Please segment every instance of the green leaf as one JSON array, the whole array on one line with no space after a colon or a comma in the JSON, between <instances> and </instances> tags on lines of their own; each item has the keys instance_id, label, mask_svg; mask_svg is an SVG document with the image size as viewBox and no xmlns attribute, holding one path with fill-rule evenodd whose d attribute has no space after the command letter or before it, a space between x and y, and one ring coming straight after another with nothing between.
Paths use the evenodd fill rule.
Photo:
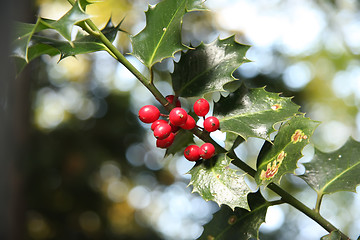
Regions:
<instances>
[{"instance_id":1,"label":"green leaf","mask_svg":"<svg viewBox=\"0 0 360 240\"><path fill-rule=\"evenodd\" d=\"M297 167L297 161L303 156L301 152L304 147L309 143L309 140L319 123L303 116L302 114L294 117L280 127L279 131L275 138L273 145L270 148L268 143L266 149L266 150L259 155L260 157L257 163L257 171L255 176L255 180L259 185L261 184L267 185L272 182L280 183L281 177L287 173L293 173Z\"/></svg>"},{"instance_id":2,"label":"green leaf","mask_svg":"<svg viewBox=\"0 0 360 240\"><path fill-rule=\"evenodd\" d=\"M12 56L14 57L23 58L26 63L30 62L29 61L28 52L30 41L32 37L35 33L48 28L48 23L52 21L50 20L44 20L40 18L38 18L36 23L34 24L23 23L19 22L15 23L14 27L16 32L15 33L15 38L12 45L13 45L13 49Z\"/></svg>"},{"instance_id":3,"label":"green leaf","mask_svg":"<svg viewBox=\"0 0 360 240\"><path fill-rule=\"evenodd\" d=\"M214 104L214 115L220 120L220 130L224 132L231 132L241 136L246 140L250 137L258 137L270 141L270 134L275 131L274 126L277 123L284 121L298 113L299 106L293 103L289 97L281 97L276 93L272 93L268 92L263 88L248 89L243 83L237 90L226 97L222 97L218 102Z\"/></svg>"},{"instance_id":4,"label":"green leaf","mask_svg":"<svg viewBox=\"0 0 360 240\"><path fill-rule=\"evenodd\" d=\"M14 27L15 27L15 38L13 42L13 50L12 57L22 58L24 60L17 60L18 64L21 62L20 66L22 66L24 61L27 63L31 61L34 57L34 53L32 57L29 57L29 49L31 45L31 41L35 33L39 32L46 29L55 29L65 38L70 41L71 39L71 33L73 25L85 20L90 17L82 10L82 6L84 7L89 4L86 0L78 0L74 5L63 17L56 21L50 19L38 18L35 24L21 23L16 23ZM37 49L33 50L33 52L41 52ZM21 69L24 67L20 67Z\"/></svg>"},{"instance_id":5,"label":"green leaf","mask_svg":"<svg viewBox=\"0 0 360 240\"><path fill-rule=\"evenodd\" d=\"M268 202L263 198L259 191L257 192L248 194L248 200L250 207L251 211L246 210L241 208L236 208L234 212L229 207L223 206L218 212L214 214L213 219L209 223L204 226L204 231L199 240L222 240L235 239L240 240L255 239L259 239L259 229L261 224L265 222L265 218L268 206Z\"/></svg>"},{"instance_id":6,"label":"green leaf","mask_svg":"<svg viewBox=\"0 0 360 240\"><path fill-rule=\"evenodd\" d=\"M49 24L49 27L54 29L60 33L63 37L69 41L71 41L71 33L74 25L85 20L89 18L90 16L86 14L83 8L90 3L85 0L78 0L69 11L58 20L53 22Z\"/></svg>"},{"instance_id":7,"label":"green leaf","mask_svg":"<svg viewBox=\"0 0 360 240\"><path fill-rule=\"evenodd\" d=\"M250 48L248 46L237 43L233 36L222 40L218 39L209 44L202 43L194 49L190 49L186 53L182 53L179 63L175 63L174 71L172 75L172 82L174 90L177 96L188 97L202 96L206 94L219 91L225 91L223 88L224 85L235 80L232 74L241 64L248 61L245 57L246 51Z\"/></svg>"},{"instance_id":8,"label":"green leaf","mask_svg":"<svg viewBox=\"0 0 360 240\"><path fill-rule=\"evenodd\" d=\"M177 133L173 143L166 151L165 156L171 155L175 155L175 154L180 152L181 150L184 151L184 148L189 145L193 143L193 136L192 132L186 130L180 129Z\"/></svg>"},{"instance_id":9,"label":"green leaf","mask_svg":"<svg viewBox=\"0 0 360 240\"><path fill-rule=\"evenodd\" d=\"M245 141L245 139L244 139L240 136L231 132L227 132L226 135L225 143L225 147L226 149L230 149L232 150L239 146L241 143Z\"/></svg>"},{"instance_id":10,"label":"green leaf","mask_svg":"<svg viewBox=\"0 0 360 240\"><path fill-rule=\"evenodd\" d=\"M341 240L341 233L340 235L339 231L333 231L327 235L326 235L322 237L321 236L321 240Z\"/></svg>"},{"instance_id":11,"label":"green leaf","mask_svg":"<svg viewBox=\"0 0 360 240\"><path fill-rule=\"evenodd\" d=\"M18 56L14 55L17 72L20 73L26 65L27 63L40 56L46 54L53 56L60 54L60 60L66 57L71 56L105 50L107 49L105 45L97 38L91 35L84 35L86 36L78 35L71 45L69 41L63 41L41 36L34 35L32 38L32 46L28 48L27 58L27 62L23 56ZM110 20L102 31L107 38L111 41L114 41L116 35L119 30L120 24L117 26L113 26Z\"/></svg>"},{"instance_id":12,"label":"green leaf","mask_svg":"<svg viewBox=\"0 0 360 240\"><path fill-rule=\"evenodd\" d=\"M60 53L59 52L59 51L53 47L43 44L36 44L28 49L28 63L24 58L14 57L17 75L18 74L23 70L26 65L34 59L42 55L44 55L46 54L50 56L54 56Z\"/></svg>"},{"instance_id":13,"label":"green leaf","mask_svg":"<svg viewBox=\"0 0 360 240\"><path fill-rule=\"evenodd\" d=\"M315 152L314 157L311 162L303 164L306 169L305 174L301 176L320 196L331 193L341 191L356 191L356 186L360 184L360 143L350 138L341 148L336 151L329 153L324 153L316 149Z\"/></svg>"},{"instance_id":14,"label":"green leaf","mask_svg":"<svg viewBox=\"0 0 360 240\"><path fill-rule=\"evenodd\" d=\"M197 192L201 195L203 199L207 201L211 200L216 202L220 205L225 204L232 208L239 207L250 210L247 200L247 196L251 191L245 182L244 177L246 175L240 175L234 170L229 167L231 159L224 154L219 154L214 157L196 164L189 172L191 175L191 179L190 184L193 185L193 192Z\"/></svg>"},{"instance_id":15,"label":"green leaf","mask_svg":"<svg viewBox=\"0 0 360 240\"><path fill-rule=\"evenodd\" d=\"M182 18L187 11L199 10L203 8L201 1L195 0L165 0L154 6L150 6L146 14L146 26L142 31L132 38L133 54L148 67L152 67L154 63L159 62L165 58L173 56L176 52L187 49L181 42L181 30Z\"/></svg>"}]
</instances>

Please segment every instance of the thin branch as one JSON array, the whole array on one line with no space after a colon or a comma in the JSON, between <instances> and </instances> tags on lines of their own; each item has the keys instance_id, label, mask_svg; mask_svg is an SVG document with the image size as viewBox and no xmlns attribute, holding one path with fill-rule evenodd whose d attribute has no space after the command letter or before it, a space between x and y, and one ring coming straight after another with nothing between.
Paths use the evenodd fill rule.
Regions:
<instances>
[{"instance_id":1,"label":"thin branch","mask_svg":"<svg viewBox=\"0 0 360 240\"><path fill-rule=\"evenodd\" d=\"M153 85L155 84L153 84L154 78L154 74L153 69L154 68L150 67L150 84Z\"/></svg>"},{"instance_id":2,"label":"thin branch","mask_svg":"<svg viewBox=\"0 0 360 240\"><path fill-rule=\"evenodd\" d=\"M279 205L286 203L283 199L278 199L280 200L276 200L268 202L268 206L272 206Z\"/></svg>"}]
</instances>

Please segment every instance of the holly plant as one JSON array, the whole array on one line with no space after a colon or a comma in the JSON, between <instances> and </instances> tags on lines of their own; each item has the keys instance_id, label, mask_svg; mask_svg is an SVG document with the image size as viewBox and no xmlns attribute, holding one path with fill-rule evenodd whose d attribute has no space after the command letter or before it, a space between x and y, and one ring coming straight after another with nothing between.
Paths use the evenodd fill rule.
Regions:
<instances>
[{"instance_id":1,"label":"holly plant","mask_svg":"<svg viewBox=\"0 0 360 240\"><path fill-rule=\"evenodd\" d=\"M67 0L73 7L63 16L57 20L38 18L35 24L16 23L17 35L13 44L13 56L19 72L32 60L44 54L52 56L60 55L60 61L66 57L99 51L105 51L128 69L153 95L162 106L161 109L153 105L147 105L138 110L138 118L149 125L149 131L153 131L157 147L166 149L166 154L183 154L187 160L194 162L194 166L188 171L191 176L190 185L204 199L214 201L223 207L205 227L200 239L229 239L232 235L239 239L258 238L260 225L264 222L268 207L277 204L289 204L305 214L329 232L323 239L349 239L346 235L319 214L323 195L341 191L353 191L360 182L360 143L351 139L340 149L332 153L324 153L316 149L312 162L305 164L306 172L301 177L312 188L316 191L318 197L314 209L309 208L281 187L280 182L285 174L295 174L302 151L308 144L319 122L309 119L289 97L284 97L277 93L269 92L263 88L250 88L233 77L233 72L244 63L251 64L246 55L249 46L237 42L233 36L225 39L218 39L208 44L202 43L197 46L185 46L181 38L183 16L189 12L206 10L201 0L164 0L154 6L150 6L146 12L146 27L135 36L130 36L133 50L131 54L140 60L148 69L149 78L133 66L112 43L118 34L128 34L119 25L115 26L110 22L100 31L86 12L86 8L90 3L86 0ZM163 96L154 83L153 65L167 58L173 58L175 53L180 53L180 60L174 63L174 71L170 74L173 90L173 95ZM234 150L242 141L247 141L250 137L266 140L257 157L256 170L241 160ZM245 176L253 178L259 188L263 186L275 192L280 198L275 201L266 201L260 190L253 192L245 180ZM215 131L226 133L225 147L220 146L212 137L210 133ZM73 26L79 26L83 31L75 37L71 37ZM189 112L182 107L182 98L192 103ZM214 103L211 96L218 92L222 93L220 99ZM47 33L47 29L51 29L63 38ZM194 138L201 142L201 144L195 144ZM214 111L208 112L212 104Z\"/></svg>"}]
</instances>

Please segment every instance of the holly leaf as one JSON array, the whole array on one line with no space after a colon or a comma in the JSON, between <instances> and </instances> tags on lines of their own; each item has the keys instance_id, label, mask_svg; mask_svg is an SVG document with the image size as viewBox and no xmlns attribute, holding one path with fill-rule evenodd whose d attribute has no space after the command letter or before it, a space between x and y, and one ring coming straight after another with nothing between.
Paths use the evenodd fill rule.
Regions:
<instances>
[{"instance_id":1,"label":"holly leaf","mask_svg":"<svg viewBox=\"0 0 360 240\"><path fill-rule=\"evenodd\" d=\"M265 218L268 206L268 202L264 199L260 192L248 194L248 200L250 207L251 211L245 210L247 209L237 208L234 211L230 208L226 206L222 206L218 212L214 214L213 219L209 223L204 226L204 231L198 240L206 240L213 239L220 240L237 239L241 240L254 239L259 239L259 229L261 224L265 222Z\"/></svg>"},{"instance_id":2,"label":"holly leaf","mask_svg":"<svg viewBox=\"0 0 360 240\"><path fill-rule=\"evenodd\" d=\"M297 162L302 156L302 150L309 142L309 140L315 129L319 124L319 122L306 118L302 115L297 115L281 126L278 133L275 138L273 145L267 144L264 151L259 155L257 163L257 171L255 176L255 180L259 186L261 184L267 185L272 182L280 183L281 177L287 173L293 173L297 167Z\"/></svg>"},{"instance_id":3,"label":"holly leaf","mask_svg":"<svg viewBox=\"0 0 360 240\"><path fill-rule=\"evenodd\" d=\"M243 142L246 140L244 139L240 136L231 132L227 132L226 135L225 143L225 147L226 149L230 149L229 151L233 150L237 147Z\"/></svg>"},{"instance_id":4,"label":"holly leaf","mask_svg":"<svg viewBox=\"0 0 360 240\"><path fill-rule=\"evenodd\" d=\"M16 67L18 73L20 73L26 65L34 59L40 56L46 54L52 56L60 54L60 59L59 61L69 56L74 56L80 54L90 53L98 51L102 51L107 49L105 45L97 38L91 35L83 35L79 34L73 42L63 41L47 37L35 35L32 36L31 45L27 50L27 59L23 56L14 54ZM120 24L116 26L112 26L111 19L102 31L103 33L110 41L114 41L118 31L120 30Z\"/></svg>"},{"instance_id":5,"label":"holly leaf","mask_svg":"<svg viewBox=\"0 0 360 240\"><path fill-rule=\"evenodd\" d=\"M29 61L28 53L31 39L34 34L42 30L50 28L49 27L49 23L53 22L54 21L50 20L38 18L35 24L31 24L19 22L15 23L14 27L15 29L15 39L13 40L12 47L13 50L11 56L21 58L23 58L26 63L30 62Z\"/></svg>"},{"instance_id":6,"label":"holly leaf","mask_svg":"<svg viewBox=\"0 0 360 240\"><path fill-rule=\"evenodd\" d=\"M203 9L202 2L198 0L163 0L155 6L150 6L146 12L146 27L139 33L135 36L131 38L133 49L133 55L135 56L149 68L153 66L156 62L159 62L165 58L172 57L176 52L187 49L181 42L181 26L183 17L186 12Z\"/></svg>"},{"instance_id":7,"label":"holly leaf","mask_svg":"<svg viewBox=\"0 0 360 240\"><path fill-rule=\"evenodd\" d=\"M175 63L174 71L172 75L172 85L177 96L188 97L202 96L208 93L220 91L225 91L223 87L226 84L235 80L232 74L241 64L248 61L245 57L246 52L249 48L249 46L240 44L235 41L234 37L230 37L222 40L218 39L209 44L202 43L194 49L190 49L186 53L182 53L179 63Z\"/></svg>"},{"instance_id":8,"label":"holly leaf","mask_svg":"<svg viewBox=\"0 0 360 240\"><path fill-rule=\"evenodd\" d=\"M250 137L255 137L264 139L270 142L270 134L275 131L274 126L277 123L284 121L298 113L299 106L293 103L289 97L280 97L279 94L268 92L263 88L248 89L243 83L237 90L226 97L222 97L218 102L214 104L214 115L219 119L221 131L226 132L231 132L239 135L246 140Z\"/></svg>"},{"instance_id":9,"label":"holly leaf","mask_svg":"<svg viewBox=\"0 0 360 240\"><path fill-rule=\"evenodd\" d=\"M320 196L340 191L350 191L355 192L357 187L360 183L360 143L350 138L341 148L336 151L329 153L324 153L316 149L313 160L308 163L303 163L306 169L305 174L301 176Z\"/></svg>"},{"instance_id":10,"label":"holly leaf","mask_svg":"<svg viewBox=\"0 0 360 240\"><path fill-rule=\"evenodd\" d=\"M84 8L85 10L86 5L90 4L88 1L84 0L79 0L75 2L75 3L69 11L58 20L52 22L48 24L49 28L55 29L58 32L66 39L71 42L71 33L74 25L83 21L90 18L90 16L89 15L85 13Z\"/></svg>"},{"instance_id":11,"label":"holly leaf","mask_svg":"<svg viewBox=\"0 0 360 240\"><path fill-rule=\"evenodd\" d=\"M321 236L321 240L341 240L341 233L340 235L339 231L335 231L337 230L333 231L327 235L326 235L322 237Z\"/></svg>"},{"instance_id":12,"label":"holly leaf","mask_svg":"<svg viewBox=\"0 0 360 240\"><path fill-rule=\"evenodd\" d=\"M196 164L189 172L191 175L191 180L189 185L193 185L193 192L198 192L204 200L208 201L210 200L214 201L220 205L225 204L232 208L239 207L250 210L247 200L247 196L251 191L245 182L244 175L239 175L235 170L230 168L231 159L224 154L219 154L214 157Z\"/></svg>"}]
</instances>

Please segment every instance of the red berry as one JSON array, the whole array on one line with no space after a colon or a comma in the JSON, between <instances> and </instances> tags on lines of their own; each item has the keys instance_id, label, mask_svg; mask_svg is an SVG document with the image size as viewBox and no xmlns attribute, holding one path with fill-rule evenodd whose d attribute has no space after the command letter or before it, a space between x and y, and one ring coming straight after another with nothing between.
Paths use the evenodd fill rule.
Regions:
<instances>
[{"instance_id":1,"label":"red berry","mask_svg":"<svg viewBox=\"0 0 360 240\"><path fill-rule=\"evenodd\" d=\"M200 159L200 148L196 145L192 145L188 146L184 151L184 154L185 158L189 160L190 161L196 161Z\"/></svg>"},{"instance_id":2,"label":"red berry","mask_svg":"<svg viewBox=\"0 0 360 240\"><path fill-rule=\"evenodd\" d=\"M160 112L158 108L152 105L145 105L147 106L143 106L139 111L138 116L141 121L145 123L152 123L157 120L160 116Z\"/></svg>"},{"instance_id":3,"label":"red berry","mask_svg":"<svg viewBox=\"0 0 360 240\"><path fill-rule=\"evenodd\" d=\"M160 148L167 148L172 145L173 141L174 141L175 135L171 132L167 138L161 140L159 139L156 140L156 146Z\"/></svg>"},{"instance_id":4,"label":"red berry","mask_svg":"<svg viewBox=\"0 0 360 240\"><path fill-rule=\"evenodd\" d=\"M209 143L204 143L200 148L200 157L202 157L204 159L209 159L214 156L215 152L215 146L214 148L213 144Z\"/></svg>"},{"instance_id":5,"label":"red berry","mask_svg":"<svg viewBox=\"0 0 360 240\"><path fill-rule=\"evenodd\" d=\"M187 113L184 109L177 107L170 111L169 118L170 122L175 126L180 126L186 123L187 118L188 114Z\"/></svg>"},{"instance_id":6,"label":"red berry","mask_svg":"<svg viewBox=\"0 0 360 240\"><path fill-rule=\"evenodd\" d=\"M160 123L159 125L155 127L154 131L154 135L156 138L162 140L160 139L164 139L166 138L170 135L171 131L172 130L170 125L166 123Z\"/></svg>"},{"instance_id":7,"label":"red berry","mask_svg":"<svg viewBox=\"0 0 360 240\"><path fill-rule=\"evenodd\" d=\"M155 131L153 130L160 124L167 124L168 122L162 119L160 119L155 121L154 121L151 126L151 130Z\"/></svg>"},{"instance_id":8,"label":"red berry","mask_svg":"<svg viewBox=\"0 0 360 240\"><path fill-rule=\"evenodd\" d=\"M186 124L181 125L181 128L188 130L189 130L193 129L196 125L196 123L193 117L189 115L188 115L187 119L185 123Z\"/></svg>"},{"instance_id":9,"label":"red berry","mask_svg":"<svg viewBox=\"0 0 360 240\"><path fill-rule=\"evenodd\" d=\"M169 95L165 97L167 101L171 104L172 104L175 96L173 95ZM176 103L176 107L181 107L181 102L177 99Z\"/></svg>"},{"instance_id":10,"label":"red berry","mask_svg":"<svg viewBox=\"0 0 360 240\"><path fill-rule=\"evenodd\" d=\"M220 125L219 121L216 117L212 116L208 117L204 120L204 129L209 132L213 132L217 130L218 128L219 130L219 125Z\"/></svg>"},{"instance_id":11,"label":"red berry","mask_svg":"<svg viewBox=\"0 0 360 240\"><path fill-rule=\"evenodd\" d=\"M210 106L208 101L206 99L202 98L199 98L194 104L193 108L196 115L201 116L205 116L209 111Z\"/></svg>"}]
</instances>

